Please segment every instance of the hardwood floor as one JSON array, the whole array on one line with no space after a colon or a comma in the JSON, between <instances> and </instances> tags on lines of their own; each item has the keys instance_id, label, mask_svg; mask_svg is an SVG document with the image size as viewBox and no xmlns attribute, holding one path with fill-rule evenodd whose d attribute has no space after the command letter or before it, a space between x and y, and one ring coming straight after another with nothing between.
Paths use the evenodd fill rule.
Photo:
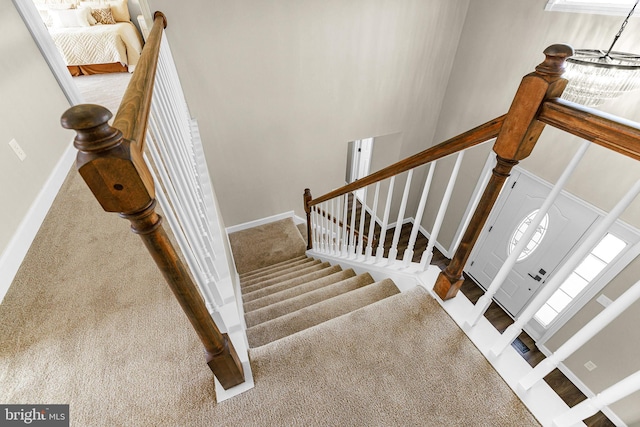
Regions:
<instances>
[{"instance_id":1,"label":"hardwood floor","mask_svg":"<svg viewBox=\"0 0 640 427\"><path fill-rule=\"evenodd\" d=\"M558 368L544 378L549 385L570 408L587 398ZM545 355L538 349L534 340L524 331L512 345L525 360L533 367L545 359ZM489 308L484 315L497 330L502 333L507 327L513 323L513 319L496 303L492 302ZM465 280L460 290L474 305L485 291L471 279L465 275ZM412 224L407 223L402 226L400 237L397 249L398 253L396 259L402 259L411 234ZM588 427L608 427L615 426L602 412L598 413L583 421ZM428 242L427 238L419 232L414 249L413 262L419 262ZM432 264L444 269L450 261L436 248L433 255ZM385 233L384 248L384 253L386 257L392 244L395 228L391 228ZM372 245L374 249L374 254L379 241L380 227L377 223L374 230L375 237ZM360 211L361 205L358 201L356 208L356 213L355 229L359 230ZM364 235L367 236L370 222L370 215L365 212L365 228ZM351 208L348 212L348 224L350 224ZM348 204L352 203L351 197Z\"/></svg>"}]
</instances>

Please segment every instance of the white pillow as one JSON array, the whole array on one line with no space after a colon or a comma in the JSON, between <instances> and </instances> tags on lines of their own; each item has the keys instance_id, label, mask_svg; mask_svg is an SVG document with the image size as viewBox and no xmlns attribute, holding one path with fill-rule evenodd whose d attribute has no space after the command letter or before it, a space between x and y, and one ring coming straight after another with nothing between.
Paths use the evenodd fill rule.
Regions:
<instances>
[{"instance_id":1,"label":"white pillow","mask_svg":"<svg viewBox=\"0 0 640 427\"><path fill-rule=\"evenodd\" d=\"M96 25L97 23L97 21L93 16L91 12L93 10L89 7L85 6L79 6L78 10L84 10L87 20L88 21L90 25Z\"/></svg>"},{"instance_id":2,"label":"white pillow","mask_svg":"<svg viewBox=\"0 0 640 427\"><path fill-rule=\"evenodd\" d=\"M90 25L87 15L88 13L90 17L90 9L71 9L67 10L48 10L52 21L52 27L57 28L80 27L89 27Z\"/></svg>"},{"instance_id":3,"label":"white pillow","mask_svg":"<svg viewBox=\"0 0 640 427\"><path fill-rule=\"evenodd\" d=\"M47 27L51 27L53 24L51 16L49 13L50 10L71 9L75 6L72 4L62 4L64 3L56 4L45 4L45 0L39 0L43 3L39 3L35 0L36 4L36 7L43 21Z\"/></svg>"}]
</instances>

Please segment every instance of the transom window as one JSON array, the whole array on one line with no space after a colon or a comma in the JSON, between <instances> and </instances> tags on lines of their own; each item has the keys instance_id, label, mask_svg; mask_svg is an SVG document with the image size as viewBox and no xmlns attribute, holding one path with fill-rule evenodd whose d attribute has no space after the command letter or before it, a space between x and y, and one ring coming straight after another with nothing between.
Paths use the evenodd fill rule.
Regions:
<instances>
[{"instance_id":1,"label":"transom window","mask_svg":"<svg viewBox=\"0 0 640 427\"><path fill-rule=\"evenodd\" d=\"M545 6L545 10L550 11L569 12L586 13L612 15L627 15L631 9L635 1L636 0L553 0L549 0Z\"/></svg>"}]
</instances>

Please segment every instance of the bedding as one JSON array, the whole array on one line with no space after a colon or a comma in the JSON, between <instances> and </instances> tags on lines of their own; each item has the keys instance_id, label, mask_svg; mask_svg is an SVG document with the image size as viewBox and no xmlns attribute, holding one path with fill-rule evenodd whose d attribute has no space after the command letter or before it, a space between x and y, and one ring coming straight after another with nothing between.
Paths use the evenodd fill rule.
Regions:
<instances>
[{"instance_id":1,"label":"bedding","mask_svg":"<svg viewBox=\"0 0 640 427\"><path fill-rule=\"evenodd\" d=\"M127 71L133 72L141 54L143 42L139 32L130 19L127 0L96 0L92 1L76 0L33 0L56 46L60 52L72 75Z\"/></svg>"},{"instance_id":2,"label":"bedding","mask_svg":"<svg viewBox=\"0 0 640 427\"><path fill-rule=\"evenodd\" d=\"M132 22L116 22L115 24L72 27L61 28L49 27L49 31L67 66L77 66L93 64L102 64L119 63L132 72L139 59L142 48L142 42L138 31Z\"/></svg>"}]
</instances>

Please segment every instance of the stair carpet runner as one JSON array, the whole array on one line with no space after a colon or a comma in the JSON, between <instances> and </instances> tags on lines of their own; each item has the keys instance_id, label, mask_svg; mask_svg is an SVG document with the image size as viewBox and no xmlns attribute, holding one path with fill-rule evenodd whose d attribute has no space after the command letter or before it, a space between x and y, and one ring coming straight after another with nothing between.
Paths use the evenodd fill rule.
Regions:
<instances>
[{"instance_id":1,"label":"stair carpet runner","mask_svg":"<svg viewBox=\"0 0 640 427\"><path fill-rule=\"evenodd\" d=\"M353 269L344 270L338 265L333 266L303 255L276 264L250 271L240 275L240 282L244 305L248 341L251 348L259 347L359 309L399 293L398 289L390 278L376 282L369 273L357 275Z\"/></svg>"}]
</instances>

